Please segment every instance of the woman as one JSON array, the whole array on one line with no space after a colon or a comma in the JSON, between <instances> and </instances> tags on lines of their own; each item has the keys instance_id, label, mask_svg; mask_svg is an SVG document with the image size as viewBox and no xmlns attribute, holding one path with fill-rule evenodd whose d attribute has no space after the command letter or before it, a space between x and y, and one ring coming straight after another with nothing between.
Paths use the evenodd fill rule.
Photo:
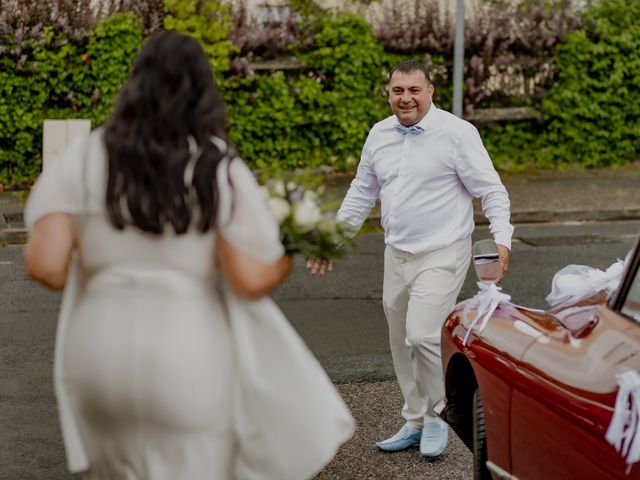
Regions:
<instances>
[{"instance_id":1,"label":"woman","mask_svg":"<svg viewBox=\"0 0 640 480\"><path fill-rule=\"evenodd\" d=\"M26 209L26 220L31 229L24 255L29 275L52 289L64 289L56 342L55 387L69 467L91 479L227 479L252 470L236 465L245 441L236 424L249 413L239 410L243 360L233 328L213 285L216 270L222 270L236 312L242 302L268 317L271 307L255 309L256 300L268 295L287 276L292 263L280 244L277 225L267 211L257 183L241 159L234 157L225 141L225 111L206 57L196 40L173 32L162 32L147 42L138 56L107 126L76 142L43 173L32 190ZM325 389L331 427L306 463L291 470L299 478L312 475L330 459L338 445L351 434L351 420L342 403ZM269 473L245 475L268 478ZM290 425L286 433L303 425ZM270 372L260 372L268 381Z\"/></svg>"}]
</instances>

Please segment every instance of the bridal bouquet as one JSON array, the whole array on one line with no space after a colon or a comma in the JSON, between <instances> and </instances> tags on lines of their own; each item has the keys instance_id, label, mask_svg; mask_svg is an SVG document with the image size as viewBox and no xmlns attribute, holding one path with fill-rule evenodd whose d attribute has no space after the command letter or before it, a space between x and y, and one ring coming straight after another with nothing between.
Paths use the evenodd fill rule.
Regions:
<instances>
[{"instance_id":1,"label":"bridal bouquet","mask_svg":"<svg viewBox=\"0 0 640 480\"><path fill-rule=\"evenodd\" d=\"M337 221L333 209L336 205L324 199L325 189L321 186L317 188L306 187L295 181L286 182L280 179L272 180L265 182L265 187L268 194L266 202L268 207L280 225L280 238L285 248L288 253L298 253L307 258L317 258L330 259L340 256L343 252L342 246L351 242L344 229Z\"/></svg>"}]
</instances>

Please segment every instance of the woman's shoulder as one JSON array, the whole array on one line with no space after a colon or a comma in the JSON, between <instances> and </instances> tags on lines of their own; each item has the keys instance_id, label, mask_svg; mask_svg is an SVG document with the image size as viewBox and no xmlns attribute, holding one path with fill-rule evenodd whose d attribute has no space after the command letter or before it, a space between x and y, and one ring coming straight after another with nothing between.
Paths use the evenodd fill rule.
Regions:
<instances>
[{"instance_id":1,"label":"woman's shoulder","mask_svg":"<svg viewBox=\"0 0 640 480\"><path fill-rule=\"evenodd\" d=\"M255 182L255 177L244 160L239 155L232 145L228 144L225 140L215 136L211 136L211 141L220 151L223 157L218 165L217 176L219 180L219 188L225 188L229 180L233 184L235 180L243 183L247 182L251 183Z\"/></svg>"}]
</instances>

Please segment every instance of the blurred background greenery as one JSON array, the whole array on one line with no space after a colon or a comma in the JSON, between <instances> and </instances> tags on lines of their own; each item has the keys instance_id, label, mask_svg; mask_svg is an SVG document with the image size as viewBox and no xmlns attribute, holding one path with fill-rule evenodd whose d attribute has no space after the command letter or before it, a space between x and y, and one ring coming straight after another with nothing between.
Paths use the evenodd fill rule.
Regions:
<instances>
[{"instance_id":1,"label":"blurred background greenery","mask_svg":"<svg viewBox=\"0 0 640 480\"><path fill-rule=\"evenodd\" d=\"M162 29L173 29L196 37L205 49L230 112L229 138L252 166L264 170L320 169L324 171L352 172L357 164L362 144L372 124L390 114L385 89L389 69L403 58L424 61L432 69L436 89L435 104L450 109L453 60L454 13L449 2L438 0L349 1L337 9L324 8L312 0L279 1L271 10L255 11L242 1L198 0L48 0L44 1L0 0L0 185L18 187L30 184L41 169L42 129L43 119L88 118L96 128L108 117L133 60L145 38ZM596 167L627 164L640 158L640 2L621 0L478 0L468 9L465 30L465 77L464 116L477 125L497 168L508 173L539 168Z\"/></svg>"}]
</instances>

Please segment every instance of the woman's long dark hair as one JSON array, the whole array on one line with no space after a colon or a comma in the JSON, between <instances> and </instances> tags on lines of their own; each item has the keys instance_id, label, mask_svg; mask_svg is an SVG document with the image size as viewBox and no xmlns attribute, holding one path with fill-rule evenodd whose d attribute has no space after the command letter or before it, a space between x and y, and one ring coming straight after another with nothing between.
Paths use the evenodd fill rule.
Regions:
<instances>
[{"instance_id":1,"label":"woman's long dark hair","mask_svg":"<svg viewBox=\"0 0 640 480\"><path fill-rule=\"evenodd\" d=\"M106 194L106 204L110 222L120 230L130 223L147 233L162 234L167 225L171 225L177 234L185 233L193 223L200 232L207 232L216 220L218 193L216 186L216 169L224 155L210 140L212 134L225 140L226 110L215 83L214 76L204 51L195 39L172 31L165 31L154 36L142 48L135 61L129 78L120 92L114 112L106 126L105 141L108 158L108 176ZM193 154L188 145L197 143L198 153L190 185L185 185L185 171Z\"/></svg>"}]
</instances>

